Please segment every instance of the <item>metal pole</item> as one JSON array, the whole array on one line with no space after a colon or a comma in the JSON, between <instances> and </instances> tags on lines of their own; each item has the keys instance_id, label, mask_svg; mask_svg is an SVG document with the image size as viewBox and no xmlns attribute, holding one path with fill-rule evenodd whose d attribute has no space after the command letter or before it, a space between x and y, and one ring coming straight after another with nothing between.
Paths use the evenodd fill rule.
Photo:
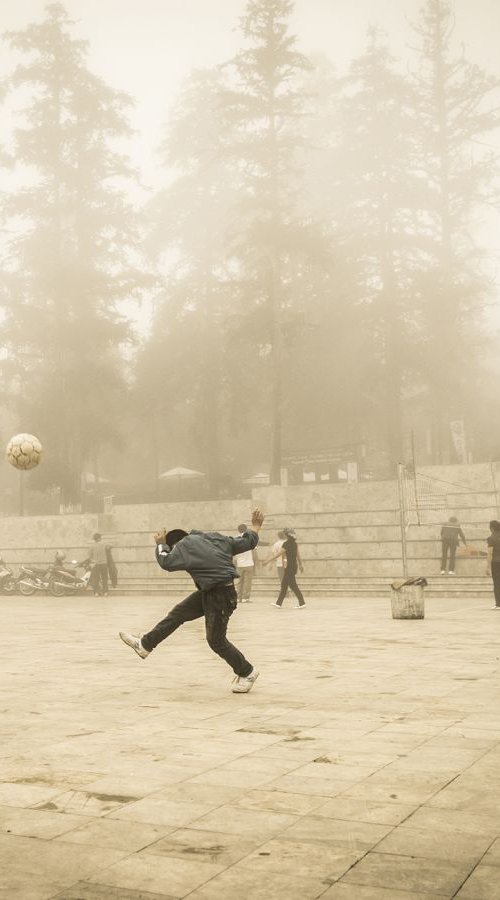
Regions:
<instances>
[{"instance_id":1,"label":"metal pole","mask_svg":"<svg viewBox=\"0 0 500 900\"><path fill-rule=\"evenodd\" d=\"M24 516L24 472L20 470L19 475L19 516Z\"/></svg>"},{"instance_id":2,"label":"metal pole","mask_svg":"<svg viewBox=\"0 0 500 900\"><path fill-rule=\"evenodd\" d=\"M415 443L414 432L412 429L411 434L412 462L413 476L414 490L415 502L415 506L417 521L417 526L421 524L420 518L420 514L419 501L417 490L417 479L416 464Z\"/></svg>"},{"instance_id":3,"label":"metal pole","mask_svg":"<svg viewBox=\"0 0 500 900\"><path fill-rule=\"evenodd\" d=\"M401 536L402 554L403 575L406 579L408 576L407 554L406 539L406 531L405 510L403 484L403 476L404 466L399 463L398 466L398 486Z\"/></svg>"}]
</instances>

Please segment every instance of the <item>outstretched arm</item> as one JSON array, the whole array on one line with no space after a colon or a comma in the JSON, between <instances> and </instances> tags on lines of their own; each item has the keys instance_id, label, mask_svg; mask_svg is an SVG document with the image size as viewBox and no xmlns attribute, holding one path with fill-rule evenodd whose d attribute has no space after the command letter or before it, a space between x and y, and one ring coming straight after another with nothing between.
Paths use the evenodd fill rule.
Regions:
<instances>
[{"instance_id":1,"label":"outstretched arm","mask_svg":"<svg viewBox=\"0 0 500 900\"><path fill-rule=\"evenodd\" d=\"M286 552L282 547L280 550L263 561L263 565L267 565L272 562L272 561L281 557L284 557Z\"/></svg>"},{"instance_id":2,"label":"outstretched arm","mask_svg":"<svg viewBox=\"0 0 500 900\"><path fill-rule=\"evenodd\" d=\"M252 514L252 521L251 528L237 537L231 538L232 550L233 556L243 552L254 549L258 543L258 534L262 525L264 520L264 516L260 509L256 507Z\"/></svg>"},{"instance_id":3,"label":"outstretched arm","mask_svg":"<svg viewBox=\"0 0 500 900\"><path fill-rule=\"evenodd\" d=\"M258 533L260 530L264 521L264 515L260 509L261 508L255 508L252 513L252 530Z\"/></svg>"}]
</instances>

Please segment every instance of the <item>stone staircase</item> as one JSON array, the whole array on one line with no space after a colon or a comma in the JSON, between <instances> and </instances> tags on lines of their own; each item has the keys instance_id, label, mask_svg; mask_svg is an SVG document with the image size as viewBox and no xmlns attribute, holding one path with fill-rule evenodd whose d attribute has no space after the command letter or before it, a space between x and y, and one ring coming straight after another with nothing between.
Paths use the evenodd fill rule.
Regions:
<instances>
[{"instance_id":1,"label":"stone staircase","mask_svg":"<svg viewBox=\"0 0 500 900\"><path fill-rule=\"evenodd\" d=\"M306 597L318 599L336 597L355 598L388 597L391 582L403 576L401 531L397 483L393 482L355 484L331 484L257 488L251 501L239 500L120 506L116 505L110 515L65 516L0 519L0 548L6 562L16 570L21 563L43 564L53 559L55 548L65 550L68 559L81 559L94 531L99 530L112 546L119 576L118 593L181 598L192 590L192 580L182 573L167 574L160 570L155 561L152 533L163 525L235 534L239 522L248 522L252 505L261 505L266 515L258 550L261 560L267 557L280 529L292 526L296 531L305 570L298 580ZM426 597L492 597L491 580L485 576L485 558L457 558L456 577L440 575L440 526L451 515L457 516L471 545L484 551L489 519L499 517L496 492L492 491L490 466L453 467L452 472L439 470L439 477L448 477L451 492L446 497L446 509L426 511L425 524L409 526L406 531L407 567L409 576L424 576L429 580ZM254 585L254 598L275 599L278 589L278 579L273 565L257 573Z\"/></svg>"},{"instance_id":2,"label":"stone staircase","mask_svg":"<svg viewBox=\"0 0 500 900\"><path fill-rule=\"evenodd\" d=\"M378 577L313 578L302 575L298 579L302 591L306 599L318 600L335 598L376 599L390 596L390 587L391 579ZM121 578L118 586L112 593L123 595L138 595L163 597L169 600L180 600L195 589L191 579L180 577L173 573L160 573L160 575L147 578ZM478 597L487 601L492 599L491 579L486 577L440 576L429 578L425 593L426 599L439 598L457 598ZM254 580L252 594L254 600L264 599L271 601L276 599L279 587L278 579L257 577Z\"/></svg>"}]
</instances>

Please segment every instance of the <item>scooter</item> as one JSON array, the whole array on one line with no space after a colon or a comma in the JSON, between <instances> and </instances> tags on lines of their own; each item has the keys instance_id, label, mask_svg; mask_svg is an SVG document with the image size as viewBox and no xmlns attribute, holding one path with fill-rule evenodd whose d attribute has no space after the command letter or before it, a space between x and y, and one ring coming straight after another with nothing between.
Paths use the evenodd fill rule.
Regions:
<instances>
[{"instance_id":1,"label":"scooter","mask_svg":"<svg viewBox=\"0 0 500 900\"><path fill-rule=\"evenodd\" d=\"M2 557L0 557L0 591L3 593L10 594L15 592L16 588L16 583L12 571L5 563Z\"/></svg>"},{"instance_id":2,"label":"scooter","mask_svg":"<svg viewBox=\"0 0 500 900\"><path fill-rule=\"evenodd\" d=\"M62 565L62 559L59 558L58 563L53 566L49 582L49 591L54 596L59 596L83 593L87 590L90 582L92 572L90 564L87 560L83 563L79 563L75 560L71 560L71 567ZM84 572L81 576L77 573L77 568L83 568Z\"/></svg>"},{"instance_id":3,"label":"scooter","mask_svg":"<svg viewBox=\"0 0 500 900\"><path fill-rule=\"evenodd\" d=\"M48 591L49 588L51 573L54 566L50 565L42 568L38 567L33 567L21 566L17 582L17 586L22 594L27 596L33 594L37 591Z\"/></svg>"}]
</instances>

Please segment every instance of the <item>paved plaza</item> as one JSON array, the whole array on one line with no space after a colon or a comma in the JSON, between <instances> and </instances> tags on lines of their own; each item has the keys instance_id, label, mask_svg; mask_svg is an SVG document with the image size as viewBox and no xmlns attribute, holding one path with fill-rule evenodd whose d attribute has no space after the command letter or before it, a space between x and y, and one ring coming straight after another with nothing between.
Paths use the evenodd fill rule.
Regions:
<instances>
[{"instance_id":1,"label":"paved plaza","mask_svg":"<svg viewBox=\"0 0 500 900\"><path fill-rule=\"evenodd\" d=\"M486 900L500 899L500 616L479 599L428 601L425 621L392 621L389 601L334 600L312 602L305 611L274 609L263 598L236 610L229 633L262 674L249 695L231 694L231 670L206 647L201 621L187 624L143 662L117 639L118 630L147 630L171 604L158 597L66 598L1 597L4 627L0 668L2 691L0 727L0 897L10 900L164 900L187 897L194 900L425 900L435 897Z\"/></svg>"}]
</instances>

